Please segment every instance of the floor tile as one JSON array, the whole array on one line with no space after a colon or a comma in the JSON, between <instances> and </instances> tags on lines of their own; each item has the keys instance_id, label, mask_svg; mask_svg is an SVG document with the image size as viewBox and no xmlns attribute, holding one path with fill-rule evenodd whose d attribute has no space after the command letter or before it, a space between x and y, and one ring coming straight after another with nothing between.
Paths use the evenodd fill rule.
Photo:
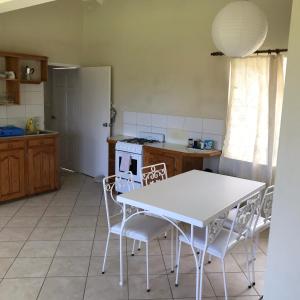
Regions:
<instances>
[{"instance_id":1,"label":"floor tile","mask_svg":"<svg viewBox=\"0 0 300 300\"><path fill-rule=\"evenodd\" d=\"M119 276L113 276L105 275L98 277L88 277L87 282L84 300L128 300L128 288L126 283L120 288L119 281Z\"/></svg>"},{"instance_id":2,"label":"floor tile","mask_svg":"<svg viewBox=\"0 0 300 300\"><path fill-rule=\"evenodd\" d=\"M94 238L95 232L95 228L83 227L79 227L73 228L67 227L62 237L62 240L69 241L92 241Z\"/></svg>"},{"instance_id":3,"label":"floor tile","mask_svg":"<svg viewBox=\"0 0 300 300\"><path fill-rule=\"evenodd\" d=\"M87 276L89 267L90 257L55 257L52 263L51 267L47 276L49 277L62 276Z\"/></svg>"},{"instance_id":4,"label":"floor tile","mask_svg":"<svg viewBox=\"0 0 300 300\"><path fill-rule=\"evenodd\" d=\"M14 258L0 258L0 278L3 278L10 267L14 260Z\"/></svg>"},{"instance_id":5,"label":"floor tile","mask_svg":"<svg viewBox=\"0 0 300 300\"><path fill-rule=\"evenodd\" d=\"M8 217L0 216L0 228L5 226L11 218L12 217Z\"/></svg>"},{"instance_id":6,"label":"floor tile","mask_svg":"<svg viewBox=\"0 0 300 300\"><path fill-rule=\"evenodd\" d=\"M146 286L146 276L128 276L129 294L129 298L132 299L167 299L172 297L171 291L167 275L151 275L149 278L149 282L151 291L147 293Z\"/></svg>"},{"instance_id":7,"label":"floor tile","mask_svg":"<svg viewBox=\"0 0 300 300\"><path fill-rule=\"evenodd\" d=\"M194 274L180 274L179 279L179 286L175 288L175 276L173 273L172 275L168 275L174 298L191 298L195 297L196 289L196 284L195 286L196 280L196 275ZM206 297L214 297L215 295L212 287L206 275L204 275L203 280L203 296Z\"/></svg>"},{"instance_id":8,"label":"floor tile","mask_svg":"<svg viewBox=\"0 0 300 300\"><path fill-rule=\"evenodd\" d=\"M13 216L24 204L24 202L22 201L18 201L14 202L3 204L0 205L0 215L1 217L6 216L6 217Z\"/></svg>"},{"instance_id":9,"label":"floor tile","mask_svg":"<svg viewBox=\"0 0 300 300\"><path fill-rule=\"evenodd\" d=\"M96 194L88 192L86 193L80 193L77 200L77 204L81 206L100 206L101 195Z\"/></svg>"},{"instance_id":10,"label":"floor tile","mask_svg":"<svg viewBox=\"0 0 300 300\"><path fill-rule=\"evenodd\" d=\"M17 300L32 300L37 298L40 289L43 283L44 279L40 278L24 278L20 279L5 279L1 282L0 287L0 300L6 300L10 299Z\"/></svg>"},{"instance_id":11,"label":"floor tile","mask_svg":"<svg viewBox=\"0 0 300 300\"><path fill-rule=\"evenodd\" d=\"M46 228L53 227L64 227L67 225L69 217L65 216L43 216L39 222L37 226L38 227L48 227Z\"/></svg>"},{"instance_id":12,"label":"floor tile","mask_svg":"<svg viewBox=\"0 0 300 300\"><path fill-rule=\"evenodd\" d=\"M68 222L67 226L70 227L95 227L97 222L97 216L79 216L75 215L77 216L71 216Z\"/></svg>"},{"instance_id":13,"label":"floor tile","mask_svg":"<svg viewBox=\"0 0 300 300\"><path fill-rule=\"evenodd\" d=\"M20 209L17 213L16 216L20 216L35 217L41 217L45 211L46 207L35 206L29 207L31 206L25 206L21 208Z\"/></svg>"},{"instance_id":14,"label":"floor tile","mask_svg":"<svg viewBox=\"0 0 300 300\"><path fill-rule=\"evenodd\" d=\"M256 291L253 289L248 289L248 282L245 275L242 273L226 273L227 289L229 297L230 296L240 296L257 295ZM223 278L222 273L207 273L207 275L217 296L220 297L224 296L224 291Z\"/></svg>"},{"instance_id":15,"label":"floor tile","mask_svg":"<svg viewBox=\"0 0 300 300\"><path fill-rule=\"evenodd\" d=\"M86 279L85 277L52 277L50 278L46 278L38 299L41 300L53 300L51 299L60 300L82 300L83 298Z\"/></svg>"},{"instance_id":16,"label":"floor tile","mask_svg":"<svg viewBox=\"0 0 300 300\"><path fill-rule=\"evenodd\" d=\"M20 251L24 244L24 242L0 242L0 257L8 258L11 257L16 257Z\"/></svg>"},{"instance_id":17,"label":"floor tile","mask_svg":"<svg viewBox=\"0 0 300 300\"><path fill-rule=\"evenodd\" d=\"M149 255L161 255L162 253L159 243L157 240L156 240L149 242ZM145 243L143 243L142 242L140 251L137 251L139 242L136 242L136 247L135 245L136 252L135 250L135 255L145 255ZM131 253L132 249L133 241L132 239L128 239L127 245L127 249L128 253Z\"/></svg>"},{"instance_id":18,"label":"floor tile","mask_svg":"<svg viewBox=\"0 0 300 300\"><path fill-rule=\"evenodd\" d=\"M11 219L7 224L6 227L34 227L37 223L39 221L40 217L36 217L32 216L31 217L23 216L16 216L12 218Z\"/></svg>"},{"instance_id":19,"label":"floor tile","mask_svg":"<svg viewBox=\"0 0 300 300\"><path fill-rule=\"evenodd\" d=\"M225 268L226 272L240 272L242 271L240 267L231 254L228 254L225 258ZM222 264L221 260L213 256L212 261L210 264L205 264L205 272L222 272Z\"/></svg>"},{"instance_id":20,"label":"floor tile","mask_svg":"<svg viewBox=\"0 0 300 300\"><path fill-rule=\"evenodd\" d=\"M255 272L255 290L259 293L257 294L263 295L264 291L264 283L265 273L263 272Z\"/></svg>"},{"instance_id":21,"label":"floor tile","mask_svg":"<svg viewBox=\"0 0 300 300\"><path fill-rule=\"evenodd\" d=\"M50 203L55 194L55 192L53 193L49 193L36 196L29 198L24 205L24 207L33 206L38 206L47 207Z\"/></svg>"},{"instance_id":22,"label":"floor tile","mask_svg":"<svg viewBox=\"0 0 300 300\"><path fill-rule=\"evenodd\" d=\"M146 256L128 256L128 274L131 275L140 275L138 274L145 275L146 273ZM164 262L162 256L149 256L149 274L159 275L160 274L165 274L167 273Z\"/></svg>"},{"instance_id":23,"label":"floor tile","mask_svg":"<svg viewBox=\"0 0 300 300\"><path fill-rule=\"evenodd\" d=\"M258 272L264 271L266 270L267 258L267 257L265 254L261 253L257 253L255 263L255 271L260 271ZM247 262L246 255L244 254L238 253L234 253L233 256L236 260L244 272L247 270Z\"/></svg>"},{"instance_id":24,"label":"floor tile","mask_svg":"<svg viewBox=\"0 0 300 300\"><path fill-rule=\"evenodd\" d=\"M104 256L105 250L106 241L95 241L94 244L92 254L94 256ZM120 244L119 240L110 240L108 250L108 256L118 256L120 252L119 251ZM126 250L126 245L124 240L123 247L123 251L125 254Z\"/></svg>"},{"instance_id":25,"label":"floor tile","mask_svg":"<svg viewBox=\"0 0 300 300\"><path fill-rule=\"evenodd\" d=\"M69 216L71 214L73 207L74 206L49 206L45 212L45 216Z\"/></svg>"},{"instance_id":26,"label":"floor tile","mask_svg":"<svg viewBox=\"0 0 300 300\"><path fill-rule=\"evenodd\" d=\"M42 227L38 227L34 229L29 238L29 240L36 241L58 241L60 240L65 229L64 227L54 227L46 228Z\"/></svg>"},{"instance_id":27,"label":"floor tile","mask_svg":"<svg viewBox=\"0 0 300 300\"><path fill-rule=\"evenodd\" d=\"M47 273L52 260L51 258L17 258L12 265L6 275L5 278L20 278L27 277L25 278L33 277L37 278L38 277L45 277Z\"/></svg>"},{"instance_id":28,"label":"floor tile","mask_svg":"<svg viewBox=\"0 0 300 300\"><path fill-rule=\"evenodd\" d=\"M58 247L56 255L61 257L64 256L90 256L91 254L92 246L93 242L91 241L61 241Z\"/></svg>"},{"instance_id":29,"label":"floor tile","mask_svg":"<svg viewBox=\"0 0 300 300\"><path fill-rule=\"evenodd\" d=\"M98 226L96 227L95 240L96 241L106 241L108 232L108 228L106 227L100 226L102 227ZM117 240L119 239L119 235L113 234L111 234L110 237L111 240Z\"/></svg>"},{"instance_id":30,"label":"floor tile","mask_svg":"<svg viewBox=\"0 0 300 300\"><path fill-rule=\"evenodd\" d=\"M60 197L62 198L58 197L54 197L50 205L50 207L55 206L74 206L76 202L76 197L68 198Z\"/></svg>"},{"instance_id":31,"label":"floor tile","mask_svg":"<svg viewBox=\"0 0 300 300\"><path fill-rule=\"evenodd\" d=\"M90 206L78 206L76 204L72 213L72 215L92 216L98 216L99 212L99 208L98 207Z\"/></svg>"},{"instance_id":32,"label":"floor tile","mask_svg":"<svg viewBox=\"0 0 300 300\"><path fill-rule=\"evenodd\" d=\"M33 230L33 228L27 227L26 228L20 227L6 227L8 228L3 228L0 233L0 241L23 241L27 240L29 236Z\"/></svg>"},{"instance_id":33,"label":"floor tile","mask_svg":"<svg viewBox=\"0 0 300 300\"><path fill-rule=\"evenodd\" d=\"M108 256L106 262L105 271L105 275L119 275L120 273L120 269L119 256ZM102 271L103 261L104 257L100 257L96 256L95 257L91 257L88 276L103 276ZM123 263L124 272L127 273L127 260L124 255L124 265Z\"/></svg>"},{"instance_id":34,"label":"floor tile","mask_svg":"<svg viewBox=\"0 0 300 300\"><path fill-rule=\"evenodd\" d=\"M19 255L19 257L27 257L31 258L36 257L53 257L58 246L59 242L57 241L29 241L27 242L26 242Z\"/></svg>"}]
</instances>

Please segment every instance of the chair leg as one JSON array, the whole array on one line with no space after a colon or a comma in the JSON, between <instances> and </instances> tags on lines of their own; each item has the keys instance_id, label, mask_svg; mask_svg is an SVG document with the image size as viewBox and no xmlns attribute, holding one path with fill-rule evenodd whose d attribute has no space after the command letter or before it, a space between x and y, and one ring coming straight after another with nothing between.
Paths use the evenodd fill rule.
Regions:
<instances>
[{"instance_id":1,"label":"chair leg","mask_svg":"<svg viewBox=\"0 0 300 300\"><path fill-rule=\"evenodd\" d=\"M147 280L146 278L147 282L147 292L150 292L149 279L149 244L150 243L146 242L146 274Z\"/></svg>"},{"instance_id":2,"label":"chair leg","mask_svg":"<svg viewBox=\"0 0 300 300\"><path fill-rule=\"evenodd\" d=\"M209 253L208 264L211 264L212 260L212 255L210 254Z\"/></svg>"},{"instance_id":3,"label":"chair leg","mask_svg":"<svg viewBox=\"0 0 300 300\"><path fill-rule=\"evenodd\" d=\"M175 286L178 287L179 273L180 263L181 249L182 245L182 241L179 241L179 244L177 258L177 266L176 273Z\"/></svg>"},{"instance_id":4,"label":"chair leg","mask_svg":"<svg viewBox=\"0 0 300 300\"><path fill-rule=\"evenodd\" d=\"M104 258L102 268L102 274L106 273L105 272L105 268L107 256L109 243L110 239L110 232L108 232L106 243L105 250Z\"/></svg>"},{"instance_id":5,"label":"chair leg","mask_svg":"<svg viewBox=\"0 0 300 300\"><path fill-rule=\"evenodd\" d=\"M164 233L164 237L166 240L167 236L167 232Z\"/></svg>"},{"instance_id":6,"label":"chair leg","mask_svg":"<svg viewBox=\"0 0 300 300\"><path fill-rule=\"evenodd\" d=\"M248 240L246 239L244 242L244 247L246 255L247 271L248 289L249 287L249 290L252 286L252 284L250 274L250 270L249 263L252 263L249 260L248 246L247 243Z\"/></svg>"},{"instance_id":7,"label":"chair leg","mask_svg":"<svg viewBox=\"0 0 300 300\"><path fill-rule=\"evenodd\" d=\"M175 238L176 239L175 242L175 266L177 269L177 265L178 253L179 241L178 237L179 235L177 227L175 233L176 233Z\"/></svg>"},{"instance_id":8,"label":"chair leg","mask_svg":"<svg viewBox=\"0 0 300 300\"><path fill-rule=\"evenodd\" d=\"M200 275L199 282L200 280L199 285L199 299L202 299L203 291L203 279L204 269L205 255L206 251L204 250L202 251L200 251Z\"/></svg>"},{"instance_id":9,"label":"chair leg","mask_svg":"<svg viewBox=\"0 0 300 300\"><path fill-rule=\"evenodd\" d=\"M225 264L224 258L222 258L222 266L223 278L224 288L225 300L228 300L227 289L226 279Z\"/></svg>"},{"instance_id":10,"label":"chair leg","mask_svg":"<svg viewBox=\"0 0 300 300\"><path fill-rule=\"evenodd\" d=\"M135 248L136 240L133 240L133 244L131 254L131 256L134 256L135 254Z\"/></svg>"},{"instance_id":11,"label":"chair leg","mask_svg":"<svg viewBox=\"0 0 300 300\"><path fill-rule=\"evenodd\" d=\"M171 273L174 273L174 229L172 226L171 233Z\"/></svg>"},{"instance_id":12,"label":"chair leg","mask_svg":"<svg viewBox=\"0 0 300 300\"><path fill-rule=\"evenodd\" d=\"M252 257L252 286L256 285L255 284L255 266L257 251L259 240L259 233L257 233L252 241L252 255L251 253Z\"/></svg>"},{"instance_id":13,"label":"chair leg","mask_svg":"<svg viewBox=\"0 0 300 300\"><path fill-rule=\"evenodd\" d=\"M143 242L139 241L138 250L139 252L141 249L141 243Z\"/></svg>"}]
</instances>

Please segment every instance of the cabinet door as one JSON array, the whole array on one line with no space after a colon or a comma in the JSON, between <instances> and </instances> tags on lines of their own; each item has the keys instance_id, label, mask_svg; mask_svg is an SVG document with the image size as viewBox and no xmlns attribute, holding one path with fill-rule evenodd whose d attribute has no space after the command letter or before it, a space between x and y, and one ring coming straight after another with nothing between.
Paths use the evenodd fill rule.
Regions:
<instances>
[{"instance_id":1,"label":"cabinet door","mask_svg":"<svg viewBox=\"0 0 300 300\"><path fill-rule=\"evenodd\" d=\"M48 191L55 189L55 148L52 146L40 146L34 147L29 148L28 153L28 165L29 187L29 193L32 194Z\"/></svg>"},{"instance_id":2,"label":"cabinet door","mask_svg":"<svg viewBox=\"0 0 300 300\"><path fill-rule=\"evenodd\" d=\"M168 177L172 177L172 176L176 175L176 158L167 154L163 153L159 153L153 152L153 153L149 151L145 151L144 156L144 164L145 166L160 163L165 163L167 168Z\"/></svg>"},{"instance_id":3,"label":"cabinet door","mask_svg":"<svg viewBox=\"0 0 300 300\"><path fill-rule=\"evenodd\" d=\"M24 172L25 168L25 149L18 149L15 150L0 151L0 200L8 200L18 198L25 196L25 176Z\"/></svg>"}]
</instances>

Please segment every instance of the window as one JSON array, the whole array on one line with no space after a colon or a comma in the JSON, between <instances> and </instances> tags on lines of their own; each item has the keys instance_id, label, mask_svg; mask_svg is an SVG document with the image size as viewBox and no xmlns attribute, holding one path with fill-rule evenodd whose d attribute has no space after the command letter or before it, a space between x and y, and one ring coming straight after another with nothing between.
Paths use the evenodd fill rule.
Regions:
<instances>
[{"instance_id":1,"label":"window","mask_svg":"<svg viewBox=\"0 0 300 300\"><path fill-rule=\"evenodd\" d=\"M229 95L227 122L227 129L223 152L223 157L257 164L274 166L276 165L283 96L285 71L286 67L286 58L280 55L275 56L270 55L268 56L259 56L240 59L232 59L230 63L230 72Z\"/></svg>"}]
</instances>

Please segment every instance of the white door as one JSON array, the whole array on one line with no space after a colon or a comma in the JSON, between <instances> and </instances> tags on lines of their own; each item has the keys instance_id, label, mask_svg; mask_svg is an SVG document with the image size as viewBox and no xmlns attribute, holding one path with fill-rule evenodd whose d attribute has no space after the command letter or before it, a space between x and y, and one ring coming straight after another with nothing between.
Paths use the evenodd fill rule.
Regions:
<instances>
[{"instance_id":1,"label":"white door","mask_svg":"<svg viewBox=\"0 0 300 300\"><path fill-rule=\"evenodd\" d=\"M100 176L107 176L108 172L108 152L107 139L110 135L110 129L109 125L110 121L111 89L111 67L88 67L86 68L80 68L79 77L79 81L81 86L80 109L80 116L78 116L79 133L77 161L78 171L93 177Z\"/></svg>"}]
</instances>

